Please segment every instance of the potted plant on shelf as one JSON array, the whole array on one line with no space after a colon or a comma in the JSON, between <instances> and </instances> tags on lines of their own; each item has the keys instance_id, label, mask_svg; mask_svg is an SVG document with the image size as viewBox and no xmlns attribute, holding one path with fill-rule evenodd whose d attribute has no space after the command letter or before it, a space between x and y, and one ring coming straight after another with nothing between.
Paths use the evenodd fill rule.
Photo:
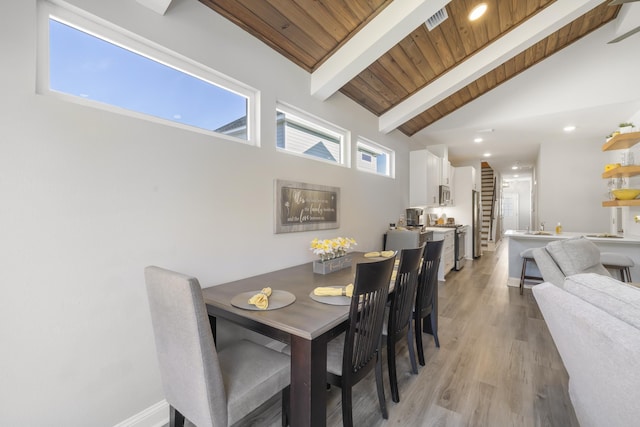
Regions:
<instances>
[{"instance_id":1,"label":"potted plant on shelf","mask_svg":"<svg viewBox=\"0 0 640 427\"><path fill-rule=\"evenodd\" d=\"M620 133L624 134L625 133L629 133L633 131L634 125L633 123L627 122L623 122L619 124L619 129Z\"/></svg>"}]
</instances>

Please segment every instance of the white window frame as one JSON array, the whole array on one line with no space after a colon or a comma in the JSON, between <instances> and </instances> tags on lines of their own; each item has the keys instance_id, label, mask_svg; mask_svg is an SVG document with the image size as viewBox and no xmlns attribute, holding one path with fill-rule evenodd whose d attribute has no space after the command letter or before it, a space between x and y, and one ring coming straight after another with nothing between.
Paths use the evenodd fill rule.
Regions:
<instances>
[{"instance_id":1,"label":"white window frame","mask_svg":"<svg viewBox=\"0 0 640 427\"><path fill-rule=\"evenodd\" d=\"M345 167L350 167L350 135L350 131L327 121L312 115L290 105L280 102L276 102L276 113L280 112L284 113L287 121L291 122L329 136L336 138L340 141L340 159L335 162L310 155L299 153L282 148L276 145L277 151L305 158Z\"/></svg>"},{"instance_id":2,"label":"white window frame","mask_svg":"<svg viewBox=\"0 0 640 427\"><path fill-rule=\"evenodd\" d=\"M39 0L38 5L38 35L36 92L71 102L153 122L217 137L223 139L259 147L260 123L260 91L175 52L77 8L55 0ZM49 22L50 18L157 62L247 98L247 140L166 119L81 97L55 91L49 90Z\"/></svg>"},{"instance_id":3,"label":"white window frame","mask_svg":"<svg viewBox=\"0 0 640 427\"><path fill-rule=\"evenodd\" d=\"M395 179L395 151L361 136L357 137L356 150L356 166L359 171L370 173ZM360 167L359 162L360 150L370 152L376 154L386 154L388 159L386 173L381 173Z\"/></svg>"}]
</instances>

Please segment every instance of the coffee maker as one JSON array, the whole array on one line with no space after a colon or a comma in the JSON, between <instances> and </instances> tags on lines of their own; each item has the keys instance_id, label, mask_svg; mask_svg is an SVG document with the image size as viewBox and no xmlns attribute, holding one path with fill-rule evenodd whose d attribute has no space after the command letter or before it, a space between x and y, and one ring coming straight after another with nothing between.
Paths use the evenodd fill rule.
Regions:
<instances>
[{"instance_id":1,"label":"coffee maker","mask_svg":"<svg viewBox=\"0 0 640 427\"><path fill-rule=\"evenodd\" d=\"M406 218L407 226L423 226L420 222L421 217L423 213L423 209L419 208L410 208L406 209Z\"/></svg>"}]
</instances>

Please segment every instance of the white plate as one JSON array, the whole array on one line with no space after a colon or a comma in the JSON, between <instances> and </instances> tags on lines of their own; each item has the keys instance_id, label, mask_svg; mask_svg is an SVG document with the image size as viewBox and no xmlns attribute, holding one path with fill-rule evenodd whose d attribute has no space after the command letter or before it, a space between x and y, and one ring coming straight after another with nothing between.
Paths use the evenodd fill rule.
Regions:
<instances>
[{"instance_id":1,"label":"white plate","mask_svg":"<svg viewBox=\"0 0 640 427\"><path fill-rule=\"evenodd\" d=\"M261 291L261 290L244 292L233 297L230 303L235 307L247 310L262 311L266 311L273 310L285 307L293 303L296 299L295 295L287 291L273 290L271 296L268 297L269 303L268 307L265 309L258 308L257 306L248 303L250 298Z\"/></svg>"}]
</instances>

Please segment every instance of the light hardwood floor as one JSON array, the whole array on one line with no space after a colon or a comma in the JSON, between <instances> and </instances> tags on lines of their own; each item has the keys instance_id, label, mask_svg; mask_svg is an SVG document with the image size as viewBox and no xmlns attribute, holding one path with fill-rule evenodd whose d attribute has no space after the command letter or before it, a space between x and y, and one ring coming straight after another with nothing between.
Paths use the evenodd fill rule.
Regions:
<instances>
[{"instance_id":1,"label":"light hardwood floor","mask_svg":"<svg viewBox=\"0 0 640 427\"><path fill-rule=\"evenodd\" d=\"M402 345L398 359L398 377L401 401L397 405L391 401L385 372L385 382L389 420L383 420L379 411L373 373L354 388L354 425L359 426L554 426L579 426L567 393L567 374L530 289L520 296L518 288L507 287L507 241L503 240L496 252L485 252L482 257L467 264L460 272L450 272L439 286L439 333L441 348L436 348L431 335L424 335L426 366L419 368L419 375L411 375L406 345ZM280 397L276 396L236 426L280 426ZM340 389L334 387L328 392L327 426L342 426Z\"/></svg>"}]
</instances>

